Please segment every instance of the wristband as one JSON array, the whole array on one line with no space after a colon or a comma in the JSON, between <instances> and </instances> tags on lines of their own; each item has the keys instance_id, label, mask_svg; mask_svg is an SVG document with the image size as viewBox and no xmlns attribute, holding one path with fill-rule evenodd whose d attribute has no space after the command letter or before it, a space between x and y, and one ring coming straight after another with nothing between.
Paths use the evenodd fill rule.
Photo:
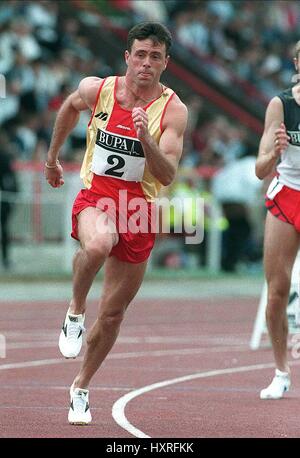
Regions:
<instances>
[{"instance_id":1,"label":"wristband","mask_svg":"<svg viewBox=\"0 0 300 458\"><path fill-rule=\"evenodd\" d=\"M49 165L46 161L45 163L45 167L49 169L53 169L60 165L60 164L59 160L56 160L56 164L54 165Z\"/></svg>"}]
</instances>

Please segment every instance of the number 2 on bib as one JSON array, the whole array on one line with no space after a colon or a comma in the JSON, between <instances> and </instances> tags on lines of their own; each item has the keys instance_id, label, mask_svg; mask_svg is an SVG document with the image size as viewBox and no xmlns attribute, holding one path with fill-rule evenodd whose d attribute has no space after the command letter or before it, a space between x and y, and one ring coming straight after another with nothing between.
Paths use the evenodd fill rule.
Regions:
<instances>
[{"instance_id":1,"label":"number 2 on bib","mask_svg":"<svg viewBox=\"0 0 300 458\"><path fill-rule=\"evenodd\" d=\"M125 167L125 161L121 156L117 155L111 155L107 157L107 160L108 164L114 166L104 171L105 175L113 176L119 178L123 176L124 172L125 171L117 171Z\"/></svg>"}]
</instances>

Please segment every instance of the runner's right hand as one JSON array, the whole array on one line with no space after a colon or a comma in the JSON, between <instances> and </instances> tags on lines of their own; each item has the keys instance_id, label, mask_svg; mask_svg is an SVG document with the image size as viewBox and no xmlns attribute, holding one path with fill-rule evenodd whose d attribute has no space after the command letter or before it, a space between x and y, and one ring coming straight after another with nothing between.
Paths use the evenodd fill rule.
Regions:
<instances>
[{"instance_id":1,"label":"runner's right hand","mask_svg":"<svg viewBox=\"0 0 300 458\"><path fill-rule=\"evenodd\" d=\"M288 146L290 138L286 132L286 128L283 122L282 121L279 128L275 130L274 147L274 151L276 156L279 157L285 151Z\"/></svg>"},{"instance_id":2,"label":"runner's right hand","mask_svg":"<svg viewBox=\"0 0 300 458\"><path fill-rule=\"evenodd\" d=\"M48 168L45 166L44 170L44 174L47 181L52 187L57 188L61 187L64 183L63 174L63 169L61 165L57 164L55 168Z\"/></svg>"}]
</instances>

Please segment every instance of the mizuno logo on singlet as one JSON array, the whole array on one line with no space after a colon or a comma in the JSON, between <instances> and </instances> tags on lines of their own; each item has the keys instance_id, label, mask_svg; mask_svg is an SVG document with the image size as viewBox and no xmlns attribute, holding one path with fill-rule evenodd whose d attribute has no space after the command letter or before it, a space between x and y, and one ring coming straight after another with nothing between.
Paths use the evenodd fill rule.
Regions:
<instances>
[{"instance_id":1,"label":"mizuno logo on singlet","mask_svg":"<svg viewBox=\"0 0 300 458\"><path fill-rule=\"evenodd\" d=\"M106 121L108 117L108 113L100 112L94 116L96 117L94 118L99 118L101 120Z\"/></svg>"},{"instance_id":2,"label":"mizuno logo on singlet","mask_svg":"<svg viewBox=\"0 0 300 458\"><path fill-rule=\"evenodd\" d=\"M117 153L137 157L144 157L144 152L141 144L139 140L135 138L132 138L114 134L110 132L99 129L98 128L97 133L96 144L105 150L115 153Z\"/></svg>"},{"instance_id":3,"label":"mizuno logo on singlet","mask_svg":"<svg viewBox=\"0 0 300 458\"><path fill-rule=\"evenodd\" d=\"M120 124L119 123L116 127L126 130L130 131L132 129L130 127L124 126Z\"/></svg>"}]
</instances>

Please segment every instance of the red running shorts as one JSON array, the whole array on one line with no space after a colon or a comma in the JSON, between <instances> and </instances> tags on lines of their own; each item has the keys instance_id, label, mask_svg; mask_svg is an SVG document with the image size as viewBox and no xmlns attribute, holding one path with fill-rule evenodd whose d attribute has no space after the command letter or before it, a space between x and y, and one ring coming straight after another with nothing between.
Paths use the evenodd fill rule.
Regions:
<instances>
[{"instance_id":1,"label":"red running shorts","mask_svg":"<svg viewBox=\"0 0 300 458\"><path fill-rule=\"evenodd\" d=\"M293 189L281 184L274 179L269 187L268 191L265 198L265 205L268 210L276 217L282 221L286 222L294 226L297 231L300 232L300 191Z\"/></svg>"},{"instance_id":2,"label":"red running shorts","mask_svg":"<svg viewBox=\"0 0 300 458\"><path fill-rule=\"evenodd\" d=\"M125 232L118 231L119 235L119 241L111 250L110 256L115 256L122 261L132 263L141 263L148 259L155 242L155 232L150 229L156 226L150 224L150 218L156 213L153 211L154 205L144 200L147 209L147 213L146 217L148 226L148 232L141 232L133 233L128 230ZM101 201L101 197L107 198L108 196L102 196L83 188L78 194L74 202L72 212L72 231L71 235L74 239L79 240L77 215L86 208L91 207L95 207L99 208L99 198ZM110 195L109 198L114 200L115 204L115 221L117 229L118 230L119 221L126 219L126 223L134 211L130 210L119 212L119 202L117 194L114 196ZM108 216L110 216L110 210L106 208L105 211Z\"/></svg>"}]
</instances>

